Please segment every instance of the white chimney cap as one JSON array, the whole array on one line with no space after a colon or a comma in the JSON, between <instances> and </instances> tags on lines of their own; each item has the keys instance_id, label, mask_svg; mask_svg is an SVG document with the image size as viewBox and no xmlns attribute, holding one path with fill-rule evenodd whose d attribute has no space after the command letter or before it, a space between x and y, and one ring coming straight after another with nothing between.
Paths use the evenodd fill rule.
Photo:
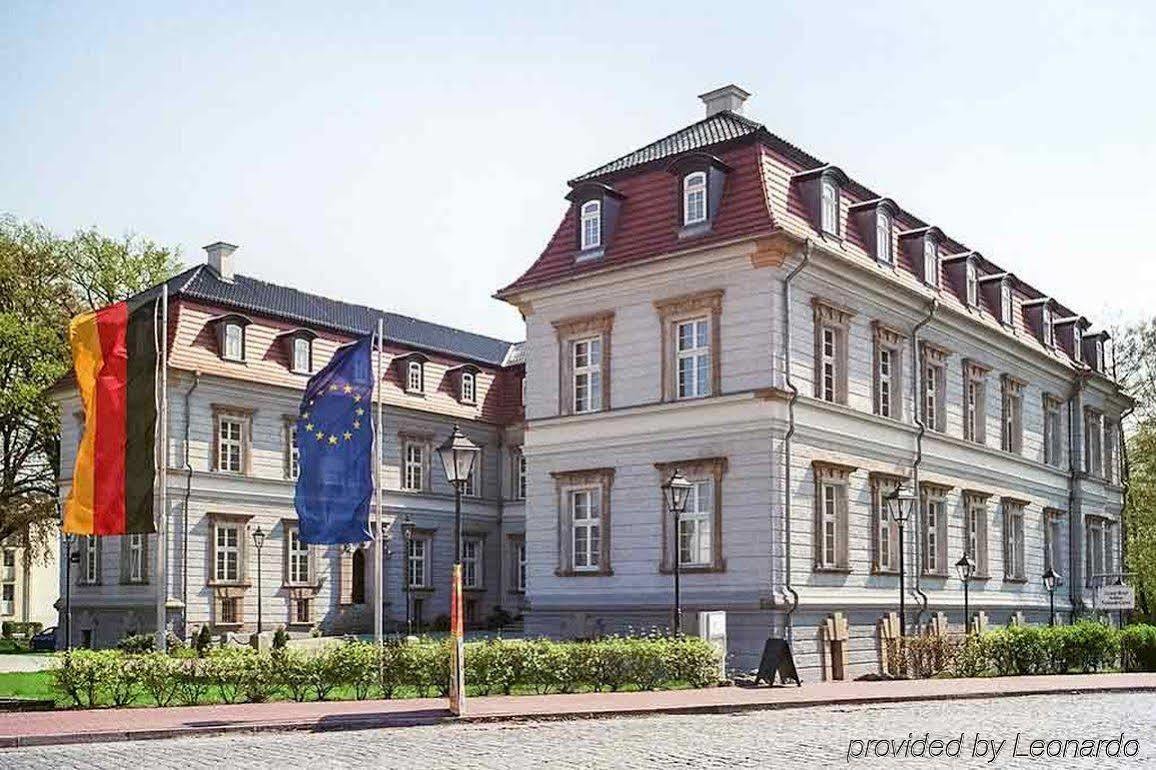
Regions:
<instances>
[{"instance_id":1,"label":"white chimney cap","mask_svg":"<svg viewBox=\"0 0 1156 770\"><path fill-rule=\"evenodd\" d=\"M218 241L204 247L207 257L207 264L214 269L222 280L232 282L235 274L233 266L232 256L238 247L229 243Z\"/></svg>"},{"instance_id":2,"label":"white chimney cap","mask_svg":"<svg viewBox=\"0 0 1156 770\"><path fill-rule=\"evenodd\" d=\"M741 115L743 103L752 94L737 86L730 84L705 93L698 96L706 106L706 116L709 117L722 111L727 110Z\"/></svg>"}]
</instances>

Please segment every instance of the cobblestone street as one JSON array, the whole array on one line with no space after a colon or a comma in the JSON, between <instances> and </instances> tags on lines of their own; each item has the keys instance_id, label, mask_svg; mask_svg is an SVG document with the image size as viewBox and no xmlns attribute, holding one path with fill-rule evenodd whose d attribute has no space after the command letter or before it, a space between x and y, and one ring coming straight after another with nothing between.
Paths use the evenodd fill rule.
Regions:
<instances>
[{"instance_id":1,"label":"cobblestone street","mask_svg":"<svg viewBox=\"0 0 1156 770\"><path fill-rule=\"evenodd\" d=\"M932 738L950 739L965 735L959 760L947 760L953 766L1027 767L1033 765L1100 768L1156 765L1156 694L1114 694L1110 695L1044 696L895 705L774 710L725 715L661 716L599 720L448 725L349 732L256 734L155 741L63 746L0 751L0 768L183 768L350 767L437 768L764 767L773 764L794 767L890 766L897 763L891 758L848 759L848 747L851 740L918 738L929 731ZM1140 753L1130 759L1034 759L1011 756L1017 732L1021 752L1034 739L1137 739ZM1007 743L994 764L969 756L976 733ZM898 764L943 764L943 760L909 759Z\"/></svg>"}]
</instances>

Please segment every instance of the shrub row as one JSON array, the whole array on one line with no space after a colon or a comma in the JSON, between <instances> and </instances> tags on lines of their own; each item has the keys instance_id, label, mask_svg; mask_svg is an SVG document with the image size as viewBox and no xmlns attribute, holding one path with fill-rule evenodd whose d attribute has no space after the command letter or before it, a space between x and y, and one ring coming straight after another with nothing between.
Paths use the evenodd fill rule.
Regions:
<instances>
[{"instance_id":1,"label":"shrub row","mask_svg":"<svg viewBox=\"0 0 1156 770\"><path fill-rule=\"evenodd\" d=\"M338 694L359 699L415 694L428 696L448 694L450 670L450 642L421 641L414 643L389 643L380 648L369 642L342 642L313 653L284 648L262 653L246 648L217 648L202 657L154 652L98 651L78 650L66 655L61 666L53 670L54 686L63 699L79 707L122 706L140 702L192 705L209 701L258 702L280 698L325 700ZM615 690L630 687L647 690L675 686L703 687L717 684L718 652L706 642L696 638L647 637L629 638L611 637L594 641L560 642L545 640L495 640L466 644L466 682L472 694L573 692L580 689Z\"/></svg>"},{"instance_id":2,"label":"shrub row","mask_svg":"<svg viewBox=\"0 0 1156 770\"><path fill-rule=\"evenodd\" d=\"M906 638L903 644L893 643L887 651L888 671L895 676L921 678L947 675L962 677L993 675L1005 676L1066 673L1075 672L1090 673L1118 666L1127 671L1156 671L1156 626L1134 625L1118 630L1099 623L1084 621L1073 625L1049 627L1011 626L969 636L920 636Z\"/></svg>"}]
</instances>

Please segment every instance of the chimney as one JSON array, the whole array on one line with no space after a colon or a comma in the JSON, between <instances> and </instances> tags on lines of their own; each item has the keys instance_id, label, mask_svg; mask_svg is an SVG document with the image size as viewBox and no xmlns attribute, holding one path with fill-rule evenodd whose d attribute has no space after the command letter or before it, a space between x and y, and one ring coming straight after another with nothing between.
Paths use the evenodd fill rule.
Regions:
<instances>
[{"instance_id":1,"label":"chimney","mask_svg":"<svg viewBox=\"0 0 1156 770\"><path fill-rule=\"evenodd\" d=\"M698 97L706 104L706 118L726 110L742 115L742 106L744 102L751 94L743 89L731 84L702 94Z\"/></svg>"},{"instance_id":2,"label":"chimney","mask_svg":"<svg viewBox=\"0 0 1156 770\"><path fill-rule=\"evenodd\" d=\"M207 264L216 271L219 277L226 282L230 282L234 280L233 254L238 247L228 243L219 241L204 247L207 257Z\"/></svg>"}]
</instances>

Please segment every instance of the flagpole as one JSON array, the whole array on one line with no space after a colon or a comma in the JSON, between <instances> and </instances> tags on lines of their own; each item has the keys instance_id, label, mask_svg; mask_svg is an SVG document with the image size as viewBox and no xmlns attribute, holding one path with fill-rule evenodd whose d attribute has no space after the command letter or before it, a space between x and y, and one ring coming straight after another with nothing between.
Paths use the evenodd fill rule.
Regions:
<instances>
[{"instance_id":1,"label":"flagpole","mask_svg":"<svg viewBox=\"0 0 1156 770\"><path fill-rule=\"evenodd\" d=\"M375 442L375 452L376 458L374 479L376 502L376 535L374 545L374 555L376 583L374 594L374 635L376 644L380 647L383 642L384 618L384 595L385 587L383 559L384 542L382 473L384 436L383 429L383 408L382 404L383 376L382 361L383 355L384 317L379 317L377 326L376 343L376 379L374 391L376 401Z\"/></svg>"},{"instance_id":2,"label":"flagpole","mask_svg":"<svg viewBox=\"0 0 1156 770\"><path fill-rule=\"evenodd\" d=\"M167 282L162 285L160 302L161 308L161 322L154 338L157 342L157 354L161 361L158 382L161 392L159 401L158 420L159 447L158 500L159 515L157 519L156 554L154 558L156 577L156 636L155 649L166 650L166 617L168 560L167 523L168 415L168 390L167 385L168 363L167 333L168 321L168 288Z\"/></svg>"}]
</instances>

